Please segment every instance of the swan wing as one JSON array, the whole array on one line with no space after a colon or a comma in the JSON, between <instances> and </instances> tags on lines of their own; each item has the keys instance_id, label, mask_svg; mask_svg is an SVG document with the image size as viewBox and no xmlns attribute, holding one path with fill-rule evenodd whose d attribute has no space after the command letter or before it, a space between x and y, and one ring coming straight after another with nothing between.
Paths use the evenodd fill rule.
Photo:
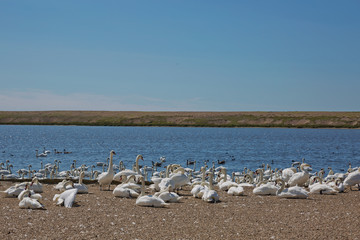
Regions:
<instances>
[{"instance_id":1,"label":"swan wing","mask_svg":"<svg viewBox=\"0 0 360 240\"><path fill-rule=\"evenodd\" d=\"M71 208L75 200L76 195L78 191L78 189L76 188L72 189L67 190L61 194L60 195L60 199L64 199L64 206L68 208Z\"/></svg>"}]
</instances>

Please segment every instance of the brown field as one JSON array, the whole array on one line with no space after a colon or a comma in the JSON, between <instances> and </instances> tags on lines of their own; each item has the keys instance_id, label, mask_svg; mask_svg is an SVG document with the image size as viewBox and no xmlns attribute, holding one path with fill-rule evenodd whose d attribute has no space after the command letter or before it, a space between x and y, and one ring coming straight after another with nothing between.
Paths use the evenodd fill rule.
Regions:
<instances>
[{"instance_id":1,"label":"brown field","mask_svg":"<svg viewBox=\"0 0 360 240\"><path fill-rule=\"evenodd\" d=\"M105 126L170 126L193 127L276 127L299 128L360 128L360 112L148 112L102 111L0 111L0 124L10 124L53 125L82 125Z\"/></svg>"},{"instance_id":2,"label":"brown field","mask_svg":"<svg viewBox=\"0 0 360 240\"><path fill-rule=\"evenodd\" d=\"M44 184L43 202L47 210L30 210L18 208L19 199L15 198L0 198L0 239L359 239L360 191L352 191L335 195L311 195L309 199L280 199L275 196L256 196L248 189L245 196L229 196L224 192L218 190L221 202L212 204L204 202L191 196L187 187L179 192L183 197L180 203L173 203L165 208L158 208L140 207L135 205L135 199L115 198L111 191L99 191L98 184L88 184L90 194L77 194L75 207L68 209L63 207L55 206L52 199L56 191L51 184ZM14 183L0 181L0 190L4 190Z\"/></svg>"}]
</instances>

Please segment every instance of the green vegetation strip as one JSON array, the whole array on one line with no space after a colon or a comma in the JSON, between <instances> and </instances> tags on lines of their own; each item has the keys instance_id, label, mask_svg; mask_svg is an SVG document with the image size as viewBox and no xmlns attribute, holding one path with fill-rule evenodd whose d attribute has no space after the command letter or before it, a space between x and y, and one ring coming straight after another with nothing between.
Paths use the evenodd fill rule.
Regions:
<instances>
[{"instance_id":1,"label":"green vegetation strip","mask_svg":"<svg viewBox=\"0 0 360 240\"><path fill-rule=\"evenodd\" d=\"M270 127L293 128L360 128L360 112L140 112L104 111L0 111L0 124L25 125L71 125L94 126L167 126L190 127Z\"/></svg>"}]
</instances>

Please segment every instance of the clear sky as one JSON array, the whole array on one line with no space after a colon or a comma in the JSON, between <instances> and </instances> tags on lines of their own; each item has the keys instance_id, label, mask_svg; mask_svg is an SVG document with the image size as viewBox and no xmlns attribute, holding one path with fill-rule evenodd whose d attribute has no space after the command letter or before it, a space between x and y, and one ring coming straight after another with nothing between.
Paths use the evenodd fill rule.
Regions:
<instances>
[{"instance_id":1,"label":"clear sky","mask_svg":"<svg viewBox=\"0 0 360 240\"><path fill-rule=\"evenodd\" d=\"M107 110L166 111L360 111L360 1L333 1L329 0L287 1L276 0L272 1L214 1L206 0L162 1L148 0L120 1L16 0L0 0L0 110Z\"/></svg>"}]
</instances>

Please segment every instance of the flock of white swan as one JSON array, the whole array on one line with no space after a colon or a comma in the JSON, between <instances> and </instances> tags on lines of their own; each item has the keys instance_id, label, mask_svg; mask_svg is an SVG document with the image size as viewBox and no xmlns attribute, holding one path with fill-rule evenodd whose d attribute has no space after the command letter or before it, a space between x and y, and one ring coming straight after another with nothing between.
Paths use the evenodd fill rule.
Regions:
<instances>
[{"instance_id":1,"label":"flock of white swan","mask_svg":"<svg viewBox=\"0 0 360 240\"><path fill-rule=\"evenodd\" d=\"M68 208L72 207L78 194L88 194L88 187L83 182L84 177L88 175L90 179L97 179L100 190L111 190L111 186L114 180L122 182L113 189L113 196L124 198L136 198L136 206L163 207L171 203L180 201L182 197L178 195L177 191L185 186L191 186L191 195L206 202L215 203L221 201L217 191L225 191L230 195L239 196L244 195L244 189L251 188L254 195L272 195L282 198L308 198L310 194L335 194L343 192L357 185L360 190L360 167L352 168L350 164L347 173L334 173L330 167L327 177L323 168L316 174L310 173L312 167L304 162L293 162L290 168L272 170L270 164L253 172L245 168L243 172L239 172L228 175L225 167L215 168L214 164L210 169L205 163L198 172L193 169L176 164L170 164L166 166L166 171L159 172L152 170L150 185L146 188L147 168L139 168L139 160L143 160L142 155L138 155L133 169L126 169L120 166L116 174L114 170L113 157L116 153L112 149L109 159L108 169L100 174L87 172L84 165L79 168L73 168L69 171L57 172L59 161L51 166L47 166L51 172L50 178L59 178L63 180L53 187L60 192L54 195L53 200L56 205L62 205ZM41 203L43 188L39 180L47 175L31 175L30 166L28 171L30 182L24 182L16 184L2 192L3 196L19 198L19 208L42 209L46 207ZM0 163L0 174L2 179L13 178L8 162L6 162L7 169L3 169L4 163ZM152 195L145 193L151 191ZM77 184L73 180L78 180Z\"/></svg>"}]
</instances>

